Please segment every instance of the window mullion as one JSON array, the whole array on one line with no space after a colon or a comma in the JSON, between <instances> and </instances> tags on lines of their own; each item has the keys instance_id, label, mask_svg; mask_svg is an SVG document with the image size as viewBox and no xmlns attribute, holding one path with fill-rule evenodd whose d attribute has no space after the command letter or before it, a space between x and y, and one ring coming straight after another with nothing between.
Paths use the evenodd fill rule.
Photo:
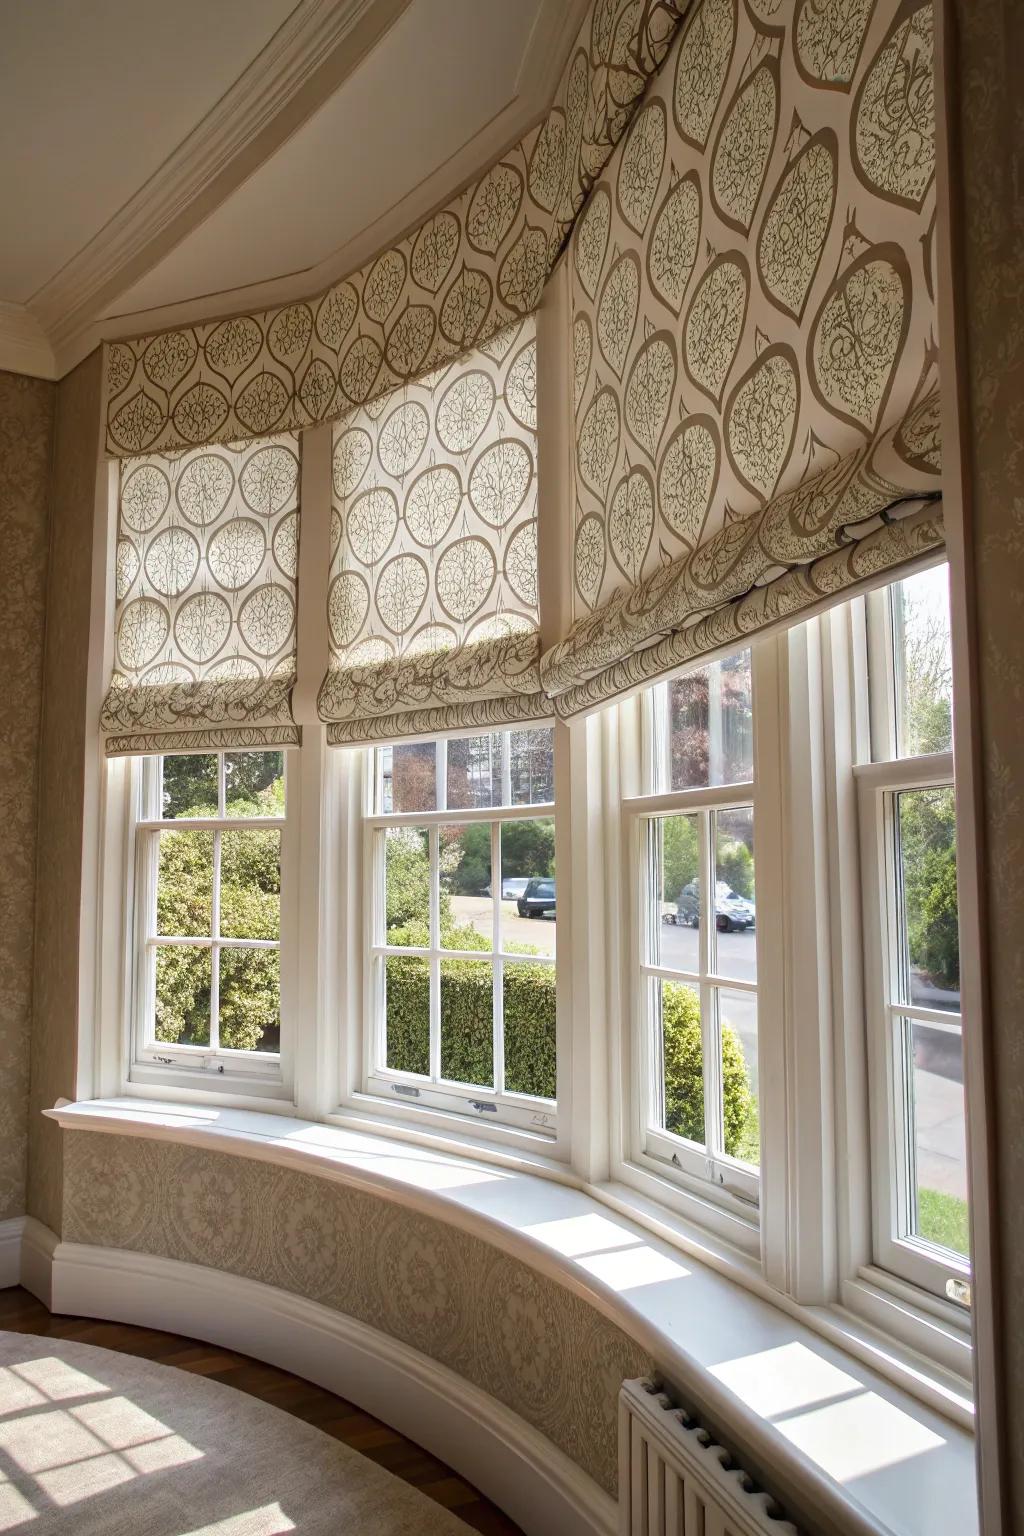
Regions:
<instances>
[{"instance_id":1,"label":"window mullion","mask_svg":"<svg viewBox=\"0 0 1024 1536\"><path fill-rule=\"evenodd\" d=\"M705 1145L709 1156L720 1157L722 1150L720 1071L720 1050L715 1050L718 1036L717 1017L717 995L707 979L714 969L715 899L714 866L712 840L712 813L702 812L698 819L700 885L699 938L700 1004L704 1098L704 1123Z\"/></svg>"},{"instance_id":2,"label":"window mullion","mask_svg":"<svg viewBox=\"0 0 1024 1536\"><path fill-rule=\"evenodd\" d=\"M219 1050L219 1010L220 908L221 831L213 833L213 876L211 933L212 937L211 950L210 1029L210 1050ZM220 792L223 798L223 784Z\"/></svg>"},{"instance_id":3,"label":"window mullion","mask_svg":"<svg viewBox=\"0 0 1024 1536\"><path fill-rule=\"evenodd\" d=\"M496 821L491 824L491 879L494 928L492 970L493 996L493 1038L492 1055L494 1090L498 1095L505 1092L505 1073L503 987L504 961L500 958L503 950L501 923L501 823ZM502 772L504 780L508 757L508 737L503 737L503 751Z\"/></svg>"},{"instance_id":4,"label":"window mullion","mask_svg":"<svg viewBox=\"0 0 1024 1536\"><path fill-rule=\"evenodd\" d=\"M441 1031L440 948L439 829L434 825L428 832L429 864L429 936L431 953L429 982L430 1074L433 1081L439 1081L441 1076Z\"/></svg>"}]
</instances>

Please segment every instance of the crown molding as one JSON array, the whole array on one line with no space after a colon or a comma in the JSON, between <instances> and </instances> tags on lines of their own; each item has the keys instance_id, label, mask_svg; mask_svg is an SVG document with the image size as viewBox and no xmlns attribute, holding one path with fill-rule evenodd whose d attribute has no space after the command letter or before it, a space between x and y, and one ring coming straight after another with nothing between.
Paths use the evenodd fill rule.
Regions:
<instances>
[{"instance_id":1,"label":"crown molding","mask_svg":"<svg viewBox=\"0 0 1024 1536\"><path fill-rule=\"evenodd\" d=\"M38 322L25 306L0 301L0 370L51 380L60 377L53 348L47 336Z\"/></svg>"},{"instance_id":2,"label":"crown molding","mask_svg":"<svg viewBox=\"0 0 1024 1536\"><path fill-rule=\"evenodd\" d=\"M161 235L147 246L140 244L140 255L123 258L113 243L94 252L116 220L30 302L33 311L43 322L52 341L57 376L63 376L103 341L271 307L304 298L351 274L444 205L512 145L547 111L589 0L546 0L539 10L509 97L496 108L494 115L435 170L377 218L317 264L236 289L215 291L141 311L110 312L120 294L183 239L242 181L236 161L219 174L217 187L207 187L162 228ZM101 277L87 294L83 289L76 295L70 282L62 299L54 286L89 255ZM374 11L380 37L386 29L380 15L386 9L390 26L411 0L358 0L362 13ZM292 102L287 102L269 127L275 129L275 142L259 154L262 163L296 126ZM147 196L155 208L162 200L159 185L172 168L174 156L123 213ZM358 62L355 58L315 103L321 104ZM253 171L251 145L239 152L247 175ZM282 115L289 117L288 133L280 132ZM338 0L318 0L319 9L330 3L339 10Z\"/></svg>"},{"instance_id":3,"label":"crown molding","mask_svg":"<svg viewBox=\"0 0 1024 1536\"><path fill-rule=\"evenodd\" d=\"M27 306L59 354L71 338L87 330L113 299L149 270L249 177L332 95L406 9L412 0L304 0L229 90L156 172L76 255L34 294Z\"/></svg>"}]
</instances>

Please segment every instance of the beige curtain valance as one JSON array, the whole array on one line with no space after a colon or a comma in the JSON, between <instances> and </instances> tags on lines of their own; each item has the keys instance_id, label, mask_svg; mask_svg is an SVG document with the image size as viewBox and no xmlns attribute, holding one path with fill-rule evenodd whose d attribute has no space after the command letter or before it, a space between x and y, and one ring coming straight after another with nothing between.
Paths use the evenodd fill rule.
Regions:
<instances>
[{"instance_id":1,"label":"beige curtain valance","mask_svg":"<svg viewBox=\"0 0 1024 1536\"><path fill-rule=\"evenodd\" d=\"M840 5L696 0L623 139L577 221L569 247L575 423L574 616L571 631L542 658L542 685L567 717L668 670L864 584L870 570L892 570L942 544L941 511L919 503L938 497L940 467L934 291L934 107L931 5L886 0Z\"/></svg>"},{"instance_id":2,"label":"beige curtain valance","mask_svg":"<svg viewBox=\"0 0 1024 1536\"><path fill-rule=\"evenodd\" d=\"M546 715L551 707L540 688L537 547L536 326L532 316L498 333L480 350L347 416L335 426L333 448L332 564L328 600L330 664L318 698L330 743L341 745L462 728L487 728Z\"/></svg>"},{"instance_id":3,"label":"beige curtain valance","mask_svg":"<svg viewBox=\"0 0 1024 1536\"><path fill-rule=\"evenodd\" d=\"M290 704L295 675L295 623L299 528L299 439L292 433L249 444L126 459L120 465L114 613L114 674L102 708L101 727L108 756L295 745L300 740Z\"/></svg>"},{"instance_id":4,"label":"beige curtain valance","mask_svg":"<svg viewBox=\"0 0 1024 1536\"><path fill-rule=\"evenodd\" d=\"M688 0L592 0L547 116L482 177L414 232L353 275L310 301L107 345L107 452L118 457L238 440L336 419L482 344L517 318L532 313L582 202L620 137L651 74L663 59Z\"/></svg>"}]
</instances>

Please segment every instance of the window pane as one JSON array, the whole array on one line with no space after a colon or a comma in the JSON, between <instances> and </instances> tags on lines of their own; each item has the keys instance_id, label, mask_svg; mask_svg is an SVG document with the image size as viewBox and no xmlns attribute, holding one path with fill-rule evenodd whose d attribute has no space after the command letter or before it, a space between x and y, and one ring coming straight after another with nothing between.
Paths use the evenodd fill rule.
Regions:
<instances>
[{"instance_id":1,"label":"window pane","mask_svg":"<svg viewBox=\"0 0 1024 1536\"><path fill-rule=\"evenodd\" d=\"M490 961L444 960L440 966L440 1012L441 1076L449 1080L488 1087L493 1086L493 973Z\"/></svg>"},{"instance_id":2,"label":"window pane","mask_svg":"<svg viewBox=\"0 0 1024 1536\"><path fill-rule=\"evenodd\" d=\"M490 733L478 736L454 738L447 741L447 809L488 808L502 804L502 786L501 737L499 733Z\"/></svg>"},{"instance_id":3,"label":"window pane","mask_svg":"<svg viewBox=\"0 0 1024 1536\"><path fill-rule=\"evenodd\" d=\"M756 980L756 957L754 879L754 831L752 806L715 812L713 819L716 876L713 968L719 975L740 980Z\"/></svg>"},{"instance_id":4,"label":"window pane","mask_svg":"<svg viewBox=\"0 0 1024 1536\"><path fill-rule=\"evenodd\" d=\"M903 791L896 796L902 903L900 943L903 963L902 996L895 999L930 1008L960 1011L958 917L956 871L954 790L950 786Z\"/></svg>"},{"instance_id":5,"label":"window pane","mask_svg":"<svg viewBox=\"0 0 1024 1536\"><path fill-rule=\"evenodd\" d=\"M723 989L718 990L718 1000L721 1043L721 1066L723 1107L724 1151L756 1167L760 1161L758 1094L757 1005L754 993Z\"/></svg>"},{"instance_id":6,"label":"window pane","mask_svg":"<svg viewBox=\"0 0 1024 1536\"><path fill-rule=\"evenodd\" d=\"M385 961L385 1005L386 1065L393 1070L428 1076L430 1069L430 1001L429 962L423 958L388 956Z\"/></svg>"},{"instance_id":7,"label":"window pane","mask_svg":"<svg viewBox=\"0 0 1024 1536\"><path fill-rule=\"evenodd\" d=\"M751 666L749 649L673 680L668 686L669 736L669 784L672 789L715 786L751 780L753 771Z\"/></svg>"},{"instance_id":8,"label":"window pane","mask_svg":"<svg viewBox=\"0 0 1024 1536\"><path fill-rule=\"evenodd\" d=\"M276 1052L280 1050L280 957L278 949L223 948L219 954L219 1044L223 1049Z\"/></svg>"},{"instance_id":9,"label":"window pane","mask_svg":"<svg viewBox=\"0 0 1024 1536\"><path fill-rule=\"evenodd\" d=\"M216 817L218 812L218 759L216 754L206 755L178 755L164 756L162 760L161 816L166 819L201 817Z\"/></svg>"},{"instance_id":10,"label":"window pane","mask_svg":"<svg viewBox=\"0 0 1024 1536\"><path fill-rule=\"evenodd\" d=\"M280 939L280 871L281 833L275 829L246 829L222 833L221 838L220 896L220 933L221 937L276 940Z\"/></svg>"},{"instance_id":11,"label":"window pane","mask_svg":"<svg viewBox=\"0 0 1024 1536\"><path fill-rule=\"evenodd\" d=\"M439 830L440 914L441 947L448 949L489 950L494 949L494 913L491 872L491 823L477 822L467 826L443 826Z\"/></svg>"},{"instance_id":12,"label":"window pane","mask_svg":"<svg viewBox=\"0 0 1024 1536\"><path fill-rule=\"evenodd\" d=\"M225 755L225 810L228 817L284 816L285 810L284 753L279 751L230 753Z\"/></svg>"},{"instance_id":13,"label":"window pane","mask_svg":"<svg viewBox=\"0 0 1024 1536\"><path fill-rule=\"evenodd\" d=\"M949 604L948 567L943 565L898 582L891 590L896 677L897 746L900 757L949 751L952 745L952 667Z\"/></svg>"},{"instance_id":14,"label":"window pane","mask_svg":"<svg viewBox=\"0 0 1024 1536\"><path fill-rule=\"evenodd\" d=\"M965 1115L963 1076L962 1036L959 1029L907 1021L913 1052L913 1115L916 1173L917 1235L967 1257L969 1253Z\"/></svg>"},{"instance_id":15,"label":"window pane","mask_svg":"<svg viewBox=\"0 0 1024 1536\"><path fill-rule=\"evenodd\" d=\"M554 802L554 730L550 726L527 730L510 732L510 770L511 804L516 805L530 805Z\"/></svg>"},{"instance_id":16,"label":"window pane","mask_svg":"<svg viewBox=\"0 0 1024 1536\"><path fill-rule=\"evenodd\" d=\"M655 997L660 1016L663 1080L663 1129L701 1145L705 1143L703 1053L699 995L695 989L686 984L657 981L655 985Z\"/></svg>"},{"instance_id":17,"label":"window pane","mask_svg":"<svg viewBox=\"0 0 1024 1536\"><path fill-rule=\"evenodd\" d=\"M506 963L503 970L505 1085L507 1091L531 1095L550 1100L556 1098L556 984L555 969L551 964Z\"/></svg>"},{"instance_id":18,"label":"window pane","mask_svg":"<svg viewBox=\"0 0 1024 1536\"><path fill-rule=\"evenodd\" d=\"M665 967L696 973L699 968L699 830L698 816L682 816L663 817L655 823L655 834L659 840L658 863L661 872L658 914L660 921L653 926L651 936L655 951L652 961Z\"/></svg>"},{"instance_id":19,"label":"window pane","mask_svg":"<svg viewBox=\"0 0 1024 1536\"><path fill-rule=\"evenodd\" d=\"M502 900L502 948L509 953L554 955L556 927L555 826L553 817L505 822L500 829Z\"/></svg>"},{"instance_id":20,"label":"window pane","mask_svg":"<svg viewBox=\"0 0 1024 1536\"><path fill-rule=\"evenodd\" d=\"M156 949L155 978L155 1040L160 1043L184 1045L210 1045L210 1023L212 951L188 946L161 946Z\"/></svg>"},{"instance_id":21,"label":"window pane","mask_svg":"<svg viewBox=\"0 0 1024 1536\"><path fill-rule=\"evenodd\" d=\"M157 933L162 936L210 937L212 930L213 833L194 830L159 832L159 861L157 891Z\"/></svg>"},{"instance_id":22,"label":"window pane","mask_svg":"<svg viewBox=\"0 0 1024 1536\"><path fill-rule=\"evenodd\" d=\"M392 827L385 833L385 938L387 943L400 946L425 947L429 944L430 879L429 841L427 830L418 828Z\"/></svg>"},{"instance_id":23,"label":"window pane","mask_svg":"<svg viewBox=\"0 0 1024 1536\"><path fill-rule=\"evenodd\" d=\"M416 743L378 748L379 781L377 810L379 814L402 813L432 810L437 809L435 743Z\"/></svg>"}]
</instances>

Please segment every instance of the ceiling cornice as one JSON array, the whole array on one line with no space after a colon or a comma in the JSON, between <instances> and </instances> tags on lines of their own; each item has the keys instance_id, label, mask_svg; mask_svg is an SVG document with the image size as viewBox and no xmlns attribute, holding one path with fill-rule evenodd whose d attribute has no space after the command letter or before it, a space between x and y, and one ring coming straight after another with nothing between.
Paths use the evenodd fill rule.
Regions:
<instances>
[{"instance_id":1,"label":"ceiling cornice","mask_svg":"<svg viewBox=\"0 0 1024 1536\"><path fill-rule=\"evenodd\" d=\"M547 110L589 0L547 0L539 9L512 92L484 127L380 217L316 265L237 289L216 291L157 308L110 315L115 299L176 246L336 90L412 0L307 0L321 22L315 38L304 6L304 29L294 28L285 47L286 24L227 96L125 208L62 271L34 296L29 306L52 350L54 376L63 376L102 341L282 304L303 298L350 274L429 216L505 152ZM320 61L317 77L289 96L287 87L297 73L294 61L298 48L309 59L318 38ZM232 138L222 110L244 86L244 96L231 111L250 103L253 124L247 138L240 131ZM315 99L307 100L307 88L316 84ZM259 84L249 78L259 68Z\"/></svg>"},{"instance_id":2,"label":"ceiling cornice","mask_svg":"<svg viewBox=\"0 0 1024 1536\"><path fill-rule=\"evenodd\" d=\"M0 301L0 370L52 380L59 377L54 351L46 335L32 314L23 306Z\"/></svg>"},{"instance_id":3,"label":"ceiling cornice","mask_svg":"<svg viewBox=\"0 0 1024 1536\"><path fill-rule=\"evenodd\" d=\"M148 181L80 251L31 298L27 307L60 355L70 339L85 331L111 301L149 270L263 163L332 95L403 12L412 0L304 0L229 90Z\"/></svg>"}]
</instances>

